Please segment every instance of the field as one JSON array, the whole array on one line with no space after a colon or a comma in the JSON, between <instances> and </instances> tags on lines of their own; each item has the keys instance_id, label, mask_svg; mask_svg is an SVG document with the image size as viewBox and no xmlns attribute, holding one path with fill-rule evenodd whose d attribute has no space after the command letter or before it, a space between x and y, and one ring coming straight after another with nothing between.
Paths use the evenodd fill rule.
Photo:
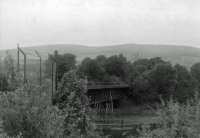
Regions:
<instances>
[{"instance_id":1,"label":"field","mask_svg":"<svg viewBox=\"0 0 200 138\"><path fill-rule=\"evenodd\" d=\"M158 121L158 117L155 110L152 110L150 109L146 106L137 105L132 105L132 107L129 107L129 111L124 111L123 108L120 112L119 110L102 115L97 115L96 118L96 123L99 130L103 131L106 135L110 135L113 138L119 138L123 137L123 135L127 133L130 134L135 135L138 133L137 131L139 128L140 130L143 125L147 125L152 127L153 130L156 125L157 125Z\"/></svg>"}]
</instances>

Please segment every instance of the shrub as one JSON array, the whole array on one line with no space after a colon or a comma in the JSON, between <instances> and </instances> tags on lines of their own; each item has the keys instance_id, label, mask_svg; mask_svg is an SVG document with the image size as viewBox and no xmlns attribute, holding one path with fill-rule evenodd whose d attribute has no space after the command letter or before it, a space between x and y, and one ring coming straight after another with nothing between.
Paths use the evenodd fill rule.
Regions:
<instances>
[{"instance_id":1,"label":"shrub","mask_svg":"<svg viewBox=\"0 0 200 138\"><path fill-rule=\"evenodd\" d=\"M0 93L0 110L1 108L0 116L3 122L3 129L5 136L12 137L35 138L61 138L65 137L74 138L80 137L91 138L98 138L99 134L96 132L94 123L92 122L92 118L90 110L88 106L87 99L84 93L86 88L82 80L77 77L75 72L71 71L69 73L65 74L62 80L57 97L58 101L58 107L52 105L51 100L50 92L47 86L42 87L42 88L36 85L27 84L13 91L5 93Z\"/></svg>"},{"instance_id":2,"label":"shrub","mask_svg":"<svg viewBox=\"0 0 200 138\"><path fill-rule=\"evenodd\" d=\"M187 104L181 104L171 99L167 102L162 101L162 105L159 109L158 111L159 123L159 128L152 130L148 127L139 131L140 135L141 138L145 137L152 138L199 138L200 136L200 100L197 94L192 100L187 102ZM130 138L133 137L134 136L130 136Z\"/></svg>"},{"instance_id":3,"label":"shrub","mask_svg":"<svg viewBox=\"0 0 200 138\"><path fill-rule=\"evenodd\" d=\"M65 118L64 123L64 127L65 135L66 137L75 138L80 137L95 138L99 137L95 130L95 126L91 119L90 112L88 105L88 102L85 94L86 90L86 88L84 84L84 81L81 81L77 76L75 71L69 71L68 73L64 74L59 88L55 98L58 106L62 111Z\"/></svg>"},{"instance_id":4,"label":"shrub","mask_svg":"<svg viewBox=\"0 0 200 138\"><path fill-rule=\"evenodd\" d=\"M11 137L17 137L15 136L22 134L20 135L24 138L60 138L62 135L63 131L62 126L64 118L59 114L59 110L55 107L51 105L51 101L49 96L48 96L47 92L43 91L43 92L40 96L40 91L39 87L30 85L26 85L26 86L19 88L15 91L7 93L2 93L0 97L0 105L1 113L0 115L3 121L3 129L6 134Z\"/></svg>"}]
</instances>

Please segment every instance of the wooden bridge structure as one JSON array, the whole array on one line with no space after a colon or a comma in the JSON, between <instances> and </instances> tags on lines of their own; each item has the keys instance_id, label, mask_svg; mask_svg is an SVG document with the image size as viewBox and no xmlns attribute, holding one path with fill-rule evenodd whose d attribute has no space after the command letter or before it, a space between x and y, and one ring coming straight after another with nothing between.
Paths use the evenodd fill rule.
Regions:
<instances>
[{"instance_id":1,"label":"wooden bridge structure","mask_svg":"<svg viewBox=\"0 0 200 138\"><path fill-rule=\"evenodd\" d=\"M128 84L121 82L94 82L96 83L89 82L87 85L87 94L90 100L90 105L95 108L104 112L109 110L113 111L114 108L118 108L120 104L120 101L128 94L129 86Z\"/></svg>"}]
</instances>

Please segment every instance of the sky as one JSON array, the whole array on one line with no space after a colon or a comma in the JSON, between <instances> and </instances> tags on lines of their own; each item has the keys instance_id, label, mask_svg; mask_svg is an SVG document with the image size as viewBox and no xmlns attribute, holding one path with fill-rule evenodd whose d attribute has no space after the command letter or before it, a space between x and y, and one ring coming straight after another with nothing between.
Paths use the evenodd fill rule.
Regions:
<instances>
[{"instance_id":1,"label":"sky","mask_svg":"<svg viewBox=\"0 0 200 138\"><path fill-rule=\"evenodd\" d=\"M200 0L0 0L0 49L16 48L17 43L24 47L29 46L51 44L81 44L91 46L113 45L117 44L130 43L166 44L185 45L200 47Z\"/></svg>"}]
</instances>

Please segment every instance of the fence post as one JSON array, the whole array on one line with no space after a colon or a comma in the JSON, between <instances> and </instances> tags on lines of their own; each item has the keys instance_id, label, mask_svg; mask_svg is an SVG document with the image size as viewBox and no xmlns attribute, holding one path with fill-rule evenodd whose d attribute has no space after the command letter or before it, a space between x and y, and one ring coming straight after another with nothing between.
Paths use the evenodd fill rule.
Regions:
<instances>
[{"instance_id":1,"label":"fence post","mask_svg":"<svg viewBox=\"0 0 200 138\"><path fill-rule=\"evenodd\" d=\"M59 89L58 88L58 77L57 66L57 62L55 62L55 90Z\"/></svg>"},{"instance_id":2,"label":"fence post","mask_svg":"<svg viewBox=\"0 0 200 138\"><path fill-rule=\"evenodd\" d=\"M19 47L18 46L18 51L22 53L24 57L24 84L27 83L26 70L27 69L26 66L26 55L24 51ZM19 64L18 63L18 65L19 65Z\"/></svg>"},{"instance_id":3,"label":"fence post","mask_svg":"<svg viewBox=\"0 0 200 138\"><path fill-rule=\"evenodd\" d=\"M40 79L40 87L42 84L42 58L38 51L35 50L36 55L39 57L40 61L40 71L39 75Z\"/></svg>"},{"instance_id":4,"label":"fence post","mask_svg":"<svg viewBox=\"0 0 200 138\"><path fill-rule=\"evenodd\" d=\"M27 72L26 69L27 71L26 64L26 54L24 54L24 83L28 82L27 81L27 77L26 74L27 76Z\"/></svg>"},{"instance_id":5,"label":"fence post","mask_svg":"<svg viewBox=\"0 0 200 138\"><path fill-rule=\"evenodd\" d=\"M53 99L54 89L54 63L51 63L51 75L52 89L52 97Z\"/></svg>"},{"instance_id":6,"label":"fence post","mask_svg":"<svg viewBox=\"0 0 200 138\"><path fill-rule=\"evenodd\" d=\"M19 48L19 44L17 44L17 70L18 74L20 70L20 65L19 58L20 54L19 56L20 53Z\"/></svg>"}]
</instances>

